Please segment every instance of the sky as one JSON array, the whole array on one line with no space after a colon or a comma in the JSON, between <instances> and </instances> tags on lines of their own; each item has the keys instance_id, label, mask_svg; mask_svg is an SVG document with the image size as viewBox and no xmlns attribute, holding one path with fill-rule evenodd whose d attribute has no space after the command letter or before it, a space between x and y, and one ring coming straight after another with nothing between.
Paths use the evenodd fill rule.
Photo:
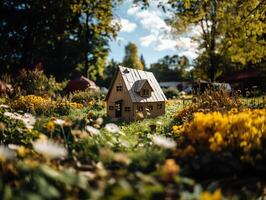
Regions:
<instances>
[{"instance_id":1,"label":"sky","mask_svg":"<svg viewBox=\"0 0 266 200\"><path fill-rule=\"evenodd\" d=\"M109 55L109 59L113 59L116 61L121 62L124 56L124 48L130 41L136 44L138 48L138 53L143 55L147 66L158 61L158 59L162 58L166 55L172 55L177 54L180 56L184 55L188 57L190 61L191 61L197 57L197 50L198 44L191 39L192 36L195 37L199 36L200 32L199 27L192 27L185 33L177 37L173 38L171 34L171 27L166 24L164 20L170 13L165 13L157 7L157 5L154 0L147 9L141 9L140 6L132 4L132 0L125 0L124 3L115 8L114 12L117 18L113 21L119 23L121 27L116 40L110 42L111 51Z\"/></svg>"}]
</instances>

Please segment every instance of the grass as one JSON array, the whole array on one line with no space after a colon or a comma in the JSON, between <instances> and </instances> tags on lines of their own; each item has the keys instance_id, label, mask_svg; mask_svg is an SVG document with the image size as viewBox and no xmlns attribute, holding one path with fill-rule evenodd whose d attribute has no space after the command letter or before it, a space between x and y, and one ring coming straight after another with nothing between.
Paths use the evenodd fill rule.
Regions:
<instances>
[{"instance_id":1,"label":"grass","mask_svg":"<svg viewBox=\"0 0 266 200\"><path fill-rule=\"evenodd\" d=\"M203 191L207 189L209 192L209 197L218 188L222 186L226 195L233 196L226 192L233 185L240 182L241 186L237 186L233 191L234 195L239 195L240 190L245 191L244 184L247 179L240 179L239 177L232 179L232 183L226 183L231 181L230 177L215 177L209 176L202 179L199 174L186 174L191 164L198 166L206 161L214 164L212 157L206 157L198 162L201 155L196 158L192 158L192 162L183 162L176 154L176 149L167 149L155 144L152 139L154 135L158 135L165 136L174 140L178 143L178 138L171 132L172 120L172 116L191 102L191 97L186 97L182 99L174 99L166 102L166 114L152 119L145 119L128 123L124 122L118 122L120 131L115 133L108 132L104 127L106 123L110 123L106 117L106 111L104 106L99 102L94 106L90 106L80 109L71 109L68 115L63 115L37 116L37 120L33 132L28 131L28 134L35 133L33 141L27 140L27 144L25 152L20 153L18 159L11 162L13 172L8 171L10 167L10 162L2 163L2 172L0 169L0 192L6 195L5 191L9 190L14 192L21 191L25 192L25 196L34 194L42 199L43 195L58 196L58 199L63 199L71 196L73 192L76 199L84 199L83 194L91 199L165 199L167 196L170 199L200 200ZM52 139L56 142L63 144L62 135L62 131L68 136L72 135L74 130L85 133L86 138L71 138L71 145L70 143L71 154L66 158L61 158L53 160L47 160L45 156L38 153L33 149L31 143L39 137L38 134L41 133L49 137L51 135L46 128L47 122L52 121L56 118L63 119L70 122L69 124L62 126L55 125ZM86 125L95 126L95 120L100 117L104 119L103 124L99 126L100 132L98 135L91 135L84 131ZM190 175L197 180L199 184L187 177L186 176ZM17 133L21 130L26 131L22 126L16 128ZM254 195L243 195L248 199L252 199ZM250 103L250 99L241 99L247 103ZM10 177L14 177L16 184L13 183ZM47 189L47 194L43 192L42 187ZM258 195L258 189L256 185L256 191L254 194ZM29 175L25 174L25 167L28 171ZM151 129L151 125L156 126L156 129ZM25 197L20 192L19 197ZM262 98L256 100L257 102L263 100ZM33 189L32 185L39 185ZM251 181L247 184L249 188L250 183L255 181ZM4 133L6 138L9 134ZM70 189L74 187L75 192ZM60 190L56 193L52 191ZM0 199L3 199L0 193ZM261 183L259 179L255 179ZM223 198L216 198L220 200Z\"/></svg>"}]
</instances>

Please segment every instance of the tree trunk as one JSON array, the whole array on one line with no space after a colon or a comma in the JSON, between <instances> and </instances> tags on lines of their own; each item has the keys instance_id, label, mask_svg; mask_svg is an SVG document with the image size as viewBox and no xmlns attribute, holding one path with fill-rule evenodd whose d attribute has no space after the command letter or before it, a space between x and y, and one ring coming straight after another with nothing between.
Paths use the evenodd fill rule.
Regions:
<instances>
[{"instance_id":1,"label":"tree trunk","mask_svg":"<svg viewBox=\"0 0 266 200\"><path fill-rule=\"evenodd\" d=\"M211 19L212 25L211 23L210 41L209 52L210 70L210 76L211 82L214 82L215 74L218 65L217 64L215 49L216 49L216 27L217 23L216 20L217 4L216 0L214 0L212 3Z\"/></svg>"},{"instance_id":2,"label":"tree trunk","mask_svg":"<svg viewBox=\"0 0 266 200\"><path fill-rule=\"evenodd\" d=\"M86 26L85 31L85 48L84 57L85 61L84 68L84 75L89 78L88 67L89 69L88 64L88 56L89 46L88 48L89 42L89 28L88 23L89 19L89 15L90 14L86 13L86 23L85 28Z\"/></svg>"},{"instance_id":3,"label":"tree trunk","mask_svg":"<svg viewBox=\"0 0 266 200\"><path fill-rule=\"evenodd\" d=\"M30 5L27 5L27 11L25 11L27 15L28 21L27 27L27 31L25 34L25 38L23 42L22 52L22 56L20 62L20 67L23 68L27 68L32 67L33 63L33 54L35 35L34 24L34 20L36 20L33 13L34 12L32 6L33 6L32 2Z\"/></svg>"}]
</instances>

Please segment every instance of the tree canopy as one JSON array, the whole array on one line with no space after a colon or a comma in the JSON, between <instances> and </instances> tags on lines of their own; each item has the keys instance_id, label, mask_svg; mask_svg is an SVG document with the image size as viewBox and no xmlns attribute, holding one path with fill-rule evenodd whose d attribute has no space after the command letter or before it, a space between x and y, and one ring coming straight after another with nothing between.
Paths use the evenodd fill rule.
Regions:
<instances>
[{"instance_id":1,"label":"tree canopy","mask_svg":"<svg viewBox=\"0 0 266 200\"><path fill-rule=\"evenodd\" d=\"M84 75L88 75L94 79L98 76L102 76L105 63L109 50L108 41L116 36L116 32L119 30L119 26L111 22L114 17L112 9L115 5L117 1L111 0L52 0L43 1L37 0L33 1L23 0L3 0L0 4L0 39L1 43L0 52L0 58L1 72L15 72L22 68L28 68L32 67L38 63L42 63L44 70L48 73L56 75L57 78L69 77L73 71L79 71Z\"/></svg>"},{"instance_id":2,"label":"tree canopy","mask_svg":"<svg viewBox=\"0 0 266 200\"><path fill-rule=\"evenodd\" d=\"M167 2L171 4L174 15L169 21L176 31L177 34L185 31L188 27L195 26L201 27L200 47L203 51L200 57L201 59L205 57L206 72L211 80L214 80L219 68L219 56L229 60L232 62L237 62L243 65L250 63L257 63L262 61L266 57L265 37L266 29L265 18L266 2L262 0L241 1L235 0L206 0L202 1L188 0L182 0L178 1L170 0Z\"/></svg>"},{"instance_id":3,"label":"tree canopy","mask_svg":"<svg viewBox=\"0 0 266 200\"><path fill-rule=\"evenodd\" d=\"M172 56L165 56L161 59L160 59L155 63L151 64L149 71L153 72L158 81L172 81L183 80L187 78L188 78L188 74L189 62L188 58L184 56L179 57L178 55L174 55Z\"/></svg>"},{"instance_id":4,"label":"tree canopy","mask_svg":"<svg viewBox=\"0 0 266 200\"><path fill-rule=\"evenodd\" d=\"M126 67L137 69L143 70L144 68L143 64L138 55L138 50L136 44L129 42L128 45L125 46L125 55L123 61L123 65Z\"/></svg>"}]
</instances>

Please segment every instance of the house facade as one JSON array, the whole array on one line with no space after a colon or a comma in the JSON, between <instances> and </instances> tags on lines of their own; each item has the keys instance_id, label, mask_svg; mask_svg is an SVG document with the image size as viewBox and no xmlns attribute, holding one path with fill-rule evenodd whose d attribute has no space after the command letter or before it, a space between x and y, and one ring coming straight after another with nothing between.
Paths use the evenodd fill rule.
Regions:
<instances>
[{"instance_id":1,"label":"house facade","mask_svg":"<svg viewBox=\"0 0 266 200\"><path fill-rule=\"evenodd\" d=\"M122 67L123 66L119 66L114 76L110 87L106 97L107 108L107 115L111 118L115 120L122 119L120 120L131 121L136 120L143 117L154 117L165 114L165 101L167 100L157 81L154 76L153 73L145 71Z\"/></svg>"}]
</instances>

